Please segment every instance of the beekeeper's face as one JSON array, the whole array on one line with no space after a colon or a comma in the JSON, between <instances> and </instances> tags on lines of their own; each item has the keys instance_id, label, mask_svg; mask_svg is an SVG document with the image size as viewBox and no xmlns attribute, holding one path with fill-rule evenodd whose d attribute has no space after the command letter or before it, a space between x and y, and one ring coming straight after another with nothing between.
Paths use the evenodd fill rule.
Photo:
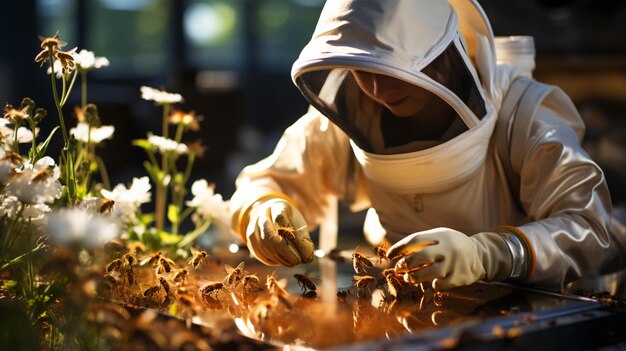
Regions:
<instances>
[{"instance_id":1,"label":"beekeeper's face","mask_svg":"<svg viewBox=\"0 0 626 351\"><path fill-rule=\"evenodd\" d=\"M389 109L393 114L399 117L407 117L415 115L418 112L433 98L433 94L417 86L401 80L389 76L362 71L352 70L352 73L358 85L367 96Z\"/></svg>"}]
</instances>

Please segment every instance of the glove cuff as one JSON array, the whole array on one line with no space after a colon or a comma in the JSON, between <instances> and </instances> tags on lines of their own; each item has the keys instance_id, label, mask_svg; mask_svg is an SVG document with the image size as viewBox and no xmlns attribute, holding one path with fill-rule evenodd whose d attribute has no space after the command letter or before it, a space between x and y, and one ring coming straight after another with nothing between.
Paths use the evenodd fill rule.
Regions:
<instances>
[{"instance_id":1,"label":"glove cuff","mask_svg":"<svg viewBox=\"0 0 626 351\"><path fill-rule=\"evenodd\" d=\"M482 232L472 235L471 238L475 241L479 257L483 266L485 273L484 279L487 281L502 281L507 279L510 275L513 263L512 256L510 253L504 238L497 233L491 232Z\"/></svg>"},{"instance_id":2,"label":"glove cuff","mask_svg":"<svg viewBox=\"0 0 626 351\"><path fill-rule=\"evenodd\" d=\"M534 262L535 264L534 252L531 247L525 234L515 227L509 226L503 226L496 228L497 232L504 240L512 257L512 269L508 280L522 281L527 279L531 275L534 270Z\"/></svg>"},{"instance_id":3,"label":"glove cuff","mask_svg":"<svg viewBox=\"0 0 626 351\"><path fill-rule=\"evenodd\" d=\"M258 198L242 208L239 212L239 214L236 227L244 243L247 243L246 230L247 226L249 222L249 215L251 210L255 207L269 199L274 199L279 198L284 200L294 207L296 207L294 201L290 197L285 194L277 192L271 192L263 195Z\"/></svg>"}]
</instances>

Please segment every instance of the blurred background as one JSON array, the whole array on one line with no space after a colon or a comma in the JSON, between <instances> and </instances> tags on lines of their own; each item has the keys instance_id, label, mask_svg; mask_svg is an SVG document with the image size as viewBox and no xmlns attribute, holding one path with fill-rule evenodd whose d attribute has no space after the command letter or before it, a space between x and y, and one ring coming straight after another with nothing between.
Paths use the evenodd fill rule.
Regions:
<instances>
[{"instance_id":1,"label":"blurred background","mask_svg":"<svg viewBox=\"0 0 626 351\"><path fill-rule=\"evenodd\" d=\"M234 178L243 167L268 155L283 130L306 111L307 104L289 78L291 65L311 35L324 0L20 0L4 1L0 22L0 102L16 105L27 95L49 111L48 124L57 123L47 74L33 60L39 49L38 35L51 36L58 30L68 49L76 46L90 50L110 60L110 66L90 73L89 84L89 101L97 104L103 124L116 126L115 135L99 152L109 168L112 184L131 181L132 177L145 174L142 166L144 151L130 145L133 139L144 138L149 131L160 132L161 109L141 99L139 87L145 85L183 94L185 102L180 108L186 111L193 110L204 117L201 130L189 139L201 139L208 148L204 158L197 162L194 177L206 179L216 184L216 191L229 198L234 190ZM626 17L626 6L622 0L530 0L520 1L482 0L482 4L491 20L496 35L534 35L537 51L535 76L540 80L561 86L577 104L588 126L585 147L604 168L615 203L626 202ZM80 96L77 88L67 106L69 117Z\"/></svg>"}]
</instances>

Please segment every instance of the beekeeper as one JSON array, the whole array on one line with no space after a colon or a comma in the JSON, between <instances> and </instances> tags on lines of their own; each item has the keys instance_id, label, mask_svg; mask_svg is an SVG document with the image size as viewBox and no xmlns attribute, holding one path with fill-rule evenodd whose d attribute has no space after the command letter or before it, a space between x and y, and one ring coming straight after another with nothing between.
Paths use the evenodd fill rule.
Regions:
<instances>
[{"instance_id":1,"label":"beekeeper","mask_svg":"<svg viewBox=\"0 0 626 351\"><path fill-rule=\"evenodd\" d=\"M520 196L514 199L491 139L500 105L510 83L520 71L510 65L496 65L492 29L477 2L466 0L327 0L312 38L292 67L292 79L312 106L307 113L286 130L271 156L244 169L236 181L237 190L231 199L232 229L240 234L254 256L266 264L291 266L312 261L314 246L308 233L324 219L333 196L347 202L353 211L368 209L381 230L367 230L372 245L385 240L393 244L388 253L400 270L427 264L404 278L411 283L430 282L439 290L481 281L519 281L560 288L596 269L612 242L607 230L612 205L602 171L580 147L584 126L578 114L565 115L556 98L548 98L533 121L530 138L517 147L522 158Z\"/></svg>"}]
</instances>

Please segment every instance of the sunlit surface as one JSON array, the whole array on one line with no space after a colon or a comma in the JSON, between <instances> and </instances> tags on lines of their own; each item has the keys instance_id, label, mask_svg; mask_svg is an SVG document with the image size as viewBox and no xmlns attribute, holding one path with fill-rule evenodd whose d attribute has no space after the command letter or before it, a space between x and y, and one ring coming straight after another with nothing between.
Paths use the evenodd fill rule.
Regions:
<instances>
[{"instance_id":1,"label":"sunlit surface","mask_svg":"<svg viewBox=\"0 0 626 351\"><path fill-rule=\"evenodd\" d=\"M380 268L366 272L374 278L371 285L355 287L355 272L350 264L320 260L307 265L290 268L265 266L249 259L247 252L240 251L236 254L227 254L213 259L190 271L184 285L176 284L172 294L137 297L124 285L111 291L111 299L143 305L184 318L190 318L195 324L214 329L235 330L240 334L274 346L297 345L315 348L323 348L390 341L400 344L404 338L430 335L434 332L464 325L478 325L504 318L523 315L523 323L534 323L539 312L597 304L581 298L514 289L506 285L481 284L439 292L426 288L404 286L394 298L380 273ZM154 272L148 265L134 272L139 281L149 281ZM323 267L336 269L334 274L321 274L319 262ZM336 280L328 281L323 278L335 276ZM181 305L183 295L187 303ZM333 294L326 294L329 287Z\"/></svg>"},{"instance_id":2,"label":"sunlit surface","mask_svg":"<svg viewBox=\"0 0 626 351\"><path fill-rule=\"evenodd\" d=\"M237 253L239 250L239 246L236 244L234 243L229 245L229 251L232 253Z\"/></svg>"},{"instance_id":3,"label":"sunlit surface","mask_svg":"<svg viewBox=\"0 0 626 351\"><path fill-rule=\"evenodd\" d=\"M219 3L213 4L197 3L189 6L185 12L184 19L184 25L185 33L194 45L210 45L226 38L228 34L232 32L236 18L236 14L232 7Z\"/></svg>"},{"instance_id":4,"label":"sunlit surface","mask_svg":"<svg viewBox=\"0 0 626 351\"><path fill-rule=\"evenodd\" d=\"M241 0L186 0L183 15L183 32L186 38L186 51L190 62L198 67L202 67L211 70L234 70L239 67L244 58L243 33L243 6Z\"/></svg>"},{"instance_id":5,"label":"sunlit surface","mask_svg":"<svg viewBox=\"0 0 626 351\"><path fill-rule=\"evenodd\" d=\"M140 10L145 7L153 3L155 0L100 0L103 6L110 9L119 10L134 10L132 11Z\"/></svg>"}]
</instances>

